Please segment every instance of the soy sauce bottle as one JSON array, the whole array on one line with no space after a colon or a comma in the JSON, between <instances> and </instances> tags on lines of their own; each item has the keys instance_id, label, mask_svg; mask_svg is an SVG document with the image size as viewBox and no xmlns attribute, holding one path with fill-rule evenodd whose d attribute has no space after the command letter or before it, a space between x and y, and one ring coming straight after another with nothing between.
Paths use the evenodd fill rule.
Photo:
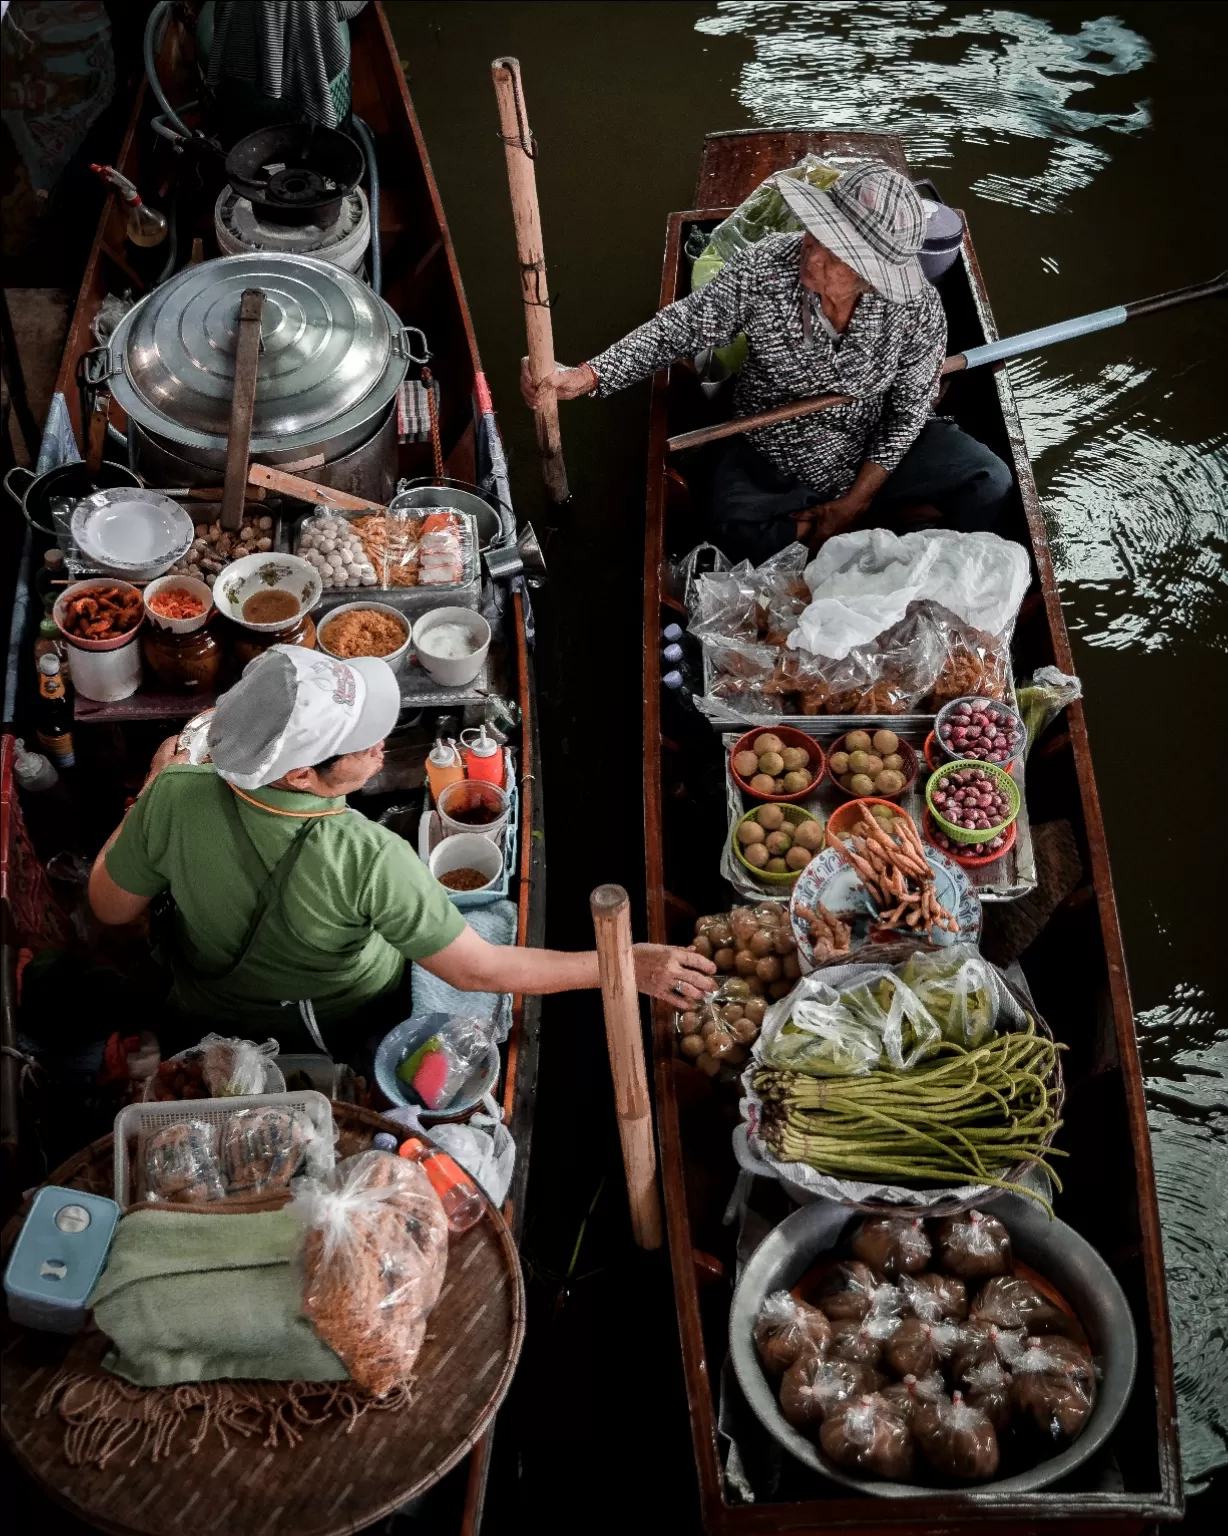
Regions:
<instances>
[{"instance_id":1,"label":"soy sauce bottle","mask_svg":"<svg viewBox=\"0 0 1228 1536\"><path fill-rule=\"evenodd\" d=\"M76 764L72 732L73 710L61 672L60 660L55 654L45 653L38 659L39 693L36 709L36 731L38 742L57 769L71 768Z\"/></svg>"}]
</instances>

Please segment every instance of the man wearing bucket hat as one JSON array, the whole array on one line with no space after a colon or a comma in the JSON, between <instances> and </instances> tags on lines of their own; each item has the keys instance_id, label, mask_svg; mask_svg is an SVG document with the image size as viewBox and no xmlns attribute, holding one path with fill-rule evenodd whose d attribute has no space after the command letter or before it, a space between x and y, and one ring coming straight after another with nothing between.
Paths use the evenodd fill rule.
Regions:
<instances>
[{"instance_id":1,"label":"man wearing bucket hat","mask_svg":"<svg viewBox=\"0 0 1228 1536\"><path fill-rule=\"evenodd\" d=\"M925 236L925 206L907 177L872 163L843 173L826 191L786 174L773 180L804 233L769 235L726 264L703 288L663 308L653 319L587 363L534 382L524 359L521 390L532 407L544 388L567 400L582 394L608 395L678 361L746 334L749 352L733 393L735 415L747 415L825 393L850 395L852 403L749 432L725 445L714 472L710 534L729 556L761 562L800 536L817 544L860 519L884 520L907 514L965 531L993 529L1013 492L1011 472L997 454L931 410L946 349L946 322L939 295L926 279L917 258Z\"/></svg>"},{"instance_id":2,"label":"man wearing bucket hat","mask_svg":"<svg viewBox=\"0 0 1228 1536\"><path fill-rule=\"evenodd\" d=\"M311 1043L343 1054L410 1013L401 983L410 959L461 990L537 994L598 986L597 955L491 945L474 932L405 840L346 806L346 799L377 773L401 704L397 680L385 661L373 657L339 661L314 650L278 645L250 664L237 684L220 698L207 733L211 765L189 765L172 738L159 749L140 795L95 862L88 891L92 910L103 923L132 923L154 902L163 908L160 934L174 973L173 999L187 1039L222 1025L272 1033L288 1051ZM694 1002L712 988L713 965L689 951L639 944L634 959L640 990L664 1000Z\"/></svg>"}]
</instances>

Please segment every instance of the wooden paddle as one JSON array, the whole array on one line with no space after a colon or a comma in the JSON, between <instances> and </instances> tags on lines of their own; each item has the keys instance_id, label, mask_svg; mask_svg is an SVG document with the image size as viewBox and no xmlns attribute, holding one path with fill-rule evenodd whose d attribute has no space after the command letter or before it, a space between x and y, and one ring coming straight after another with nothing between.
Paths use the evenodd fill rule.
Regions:
<instances>
[{"instance_id":1,"label":"wooden paddle","mask_svg":"<svg viewBox=\"0 0 1228 1536\"><path fill-rule=\"evenodd\" d=\"M946 358L940 371L944 376L1029 353L1067 339L1122 324L1126 321L1200 299L1221 296L1228 292L1228 270L1205 282L1077 317L989 343ZM852 403L855 397L840 393L813 397L671 437L666 444L672 453L839 406Z\"/></svg>"}]
</instances>

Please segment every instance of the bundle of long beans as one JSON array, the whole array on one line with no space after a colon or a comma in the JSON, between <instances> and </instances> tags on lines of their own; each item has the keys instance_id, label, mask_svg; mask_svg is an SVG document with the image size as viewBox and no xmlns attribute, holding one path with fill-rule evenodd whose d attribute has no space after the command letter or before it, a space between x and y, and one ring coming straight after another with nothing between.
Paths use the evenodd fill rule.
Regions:
<instances>
[{"instance_id":1,"label":"bundle of long beans","mask_svg":"<svg viewBox=\"0 0 1228 1536\"><path fill-rule=\"evenodd\" d=\"M762 1140L780 1161L804 1161L823 1174L836 1177L984 1184L1027 1194L1049 1207L1035 1192L1004 1177L1017 1164L1040 1164L1060 1191L1061 1185L1046 1157L1062 1154L1048 1144L1058 1128L1057 1044L1036 1031L1030 1018L1024 1031L999 1034L973 1051L945 1041L932 1058L908 1071L876 1070L861 1076L818 1078L802 1072L765 1068L755 1073L753 1084L763 1103Z\"/></svg>"}]
</instances>

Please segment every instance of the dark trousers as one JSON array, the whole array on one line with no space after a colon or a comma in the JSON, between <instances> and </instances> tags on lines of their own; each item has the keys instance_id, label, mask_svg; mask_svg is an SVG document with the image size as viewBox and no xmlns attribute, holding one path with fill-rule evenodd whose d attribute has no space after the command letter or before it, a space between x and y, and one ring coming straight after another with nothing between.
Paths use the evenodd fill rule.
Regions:
<instances>
[{"instance_id":1,"label":"dark trousers","mask_svg":"<svg viewBox=\"0 0 1228 1536\"><path fill-rule=\"evenodd\" d=\"M865 521L878 523L911 506L930 503L943 515L940 526L963 531L996 531L1014 490L1011 470L997 455L948 419L934 418L927 422L913 445L879 490ZM783 476L741 436L726 447L714 470L708 536L730 559L761 563L796 539L796 524L792 516L825 500L802 481Z\"/></svg>"}]
</instances>

